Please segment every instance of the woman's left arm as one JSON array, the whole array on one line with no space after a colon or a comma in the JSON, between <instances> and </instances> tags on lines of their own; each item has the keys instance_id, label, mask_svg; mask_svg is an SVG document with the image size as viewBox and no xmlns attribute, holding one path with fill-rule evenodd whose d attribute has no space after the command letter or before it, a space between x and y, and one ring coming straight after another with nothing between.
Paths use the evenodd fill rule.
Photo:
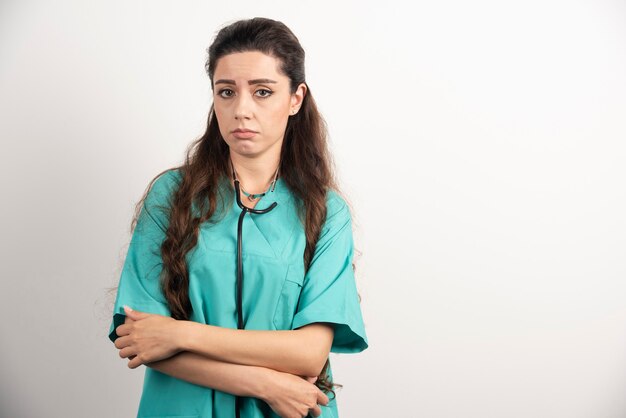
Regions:
<instances>
[{"instance_id":1,"label":"woman's left arm","mask_svg":"<svg viewBox=\"0 0 626 418\"><path fill-rule=\"evenodd\" d=\"M244 365L264 367L301 376L319 376L328 357L334 336L333 324L321 322L312 323L293 330L243 330L226 328L183 320L175 320L170 317L127 309L126 313L134 322L123 324L116 328L116 332L119 337L115 343L116 347L122 350L123 357L135 357L129 363L129 367L134 368L143 364L168 358L182 351L187 351L220 361Z\"/></svg>"},{"instance_id":2,"label":"woman's left arm","mask_svg":"<svg viewBox=\"0 0 626 418\"><path fill-rule=\"evenodd\" d=\"M303 376L319 376L329 354L334 334L333 325L325 323L313 323L294 330L243 330L226 328L203 324L191 321L178 321L181 328L182 339L181 344L182 350L193 352L218 360L245 365L251 365L265 367L284 372Z\"/></svg>"}]
</instances>

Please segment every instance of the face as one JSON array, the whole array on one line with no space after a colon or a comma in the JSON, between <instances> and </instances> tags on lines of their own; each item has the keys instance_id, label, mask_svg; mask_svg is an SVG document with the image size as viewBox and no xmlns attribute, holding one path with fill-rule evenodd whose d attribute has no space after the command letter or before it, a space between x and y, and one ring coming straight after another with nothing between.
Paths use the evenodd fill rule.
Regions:
<instances>
[{"instance_id":1,"label":"face","mask_svg":"<svg viewBox=\"0 0 626 418\"><path fill-rule=\"evenodd\" d=\"M288 118L299 110L307 88L304 83L300 84L295 93L291 94L288 77L279 72L280 61L273 57L257 51L230 53L219 59L213 77L214 82L213 89L214 109L222 136L230 148L231 153L236 153L250 157L260 156L268 152L280 154Z\"/></svg>"}]
</instances>

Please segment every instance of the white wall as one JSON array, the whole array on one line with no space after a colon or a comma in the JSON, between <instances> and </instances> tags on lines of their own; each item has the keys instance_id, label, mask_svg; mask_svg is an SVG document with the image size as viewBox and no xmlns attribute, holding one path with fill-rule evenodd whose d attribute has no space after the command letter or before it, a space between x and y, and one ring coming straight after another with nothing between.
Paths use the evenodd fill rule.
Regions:
<instances>
[{"instance_id":1,"label":"white wall","mask_svg":"<svg viewBox=\"0 0 626 418\"><path fill-rule=\"evenodd\" d=\"M355 208L356 244L361 251L357 279L371 348L358 355L333 355L335 378L345 386L337 395L342 417L499 418L616 418L626 416L626 188L626 3L619 1L580 0L478 1L361 2L41 1L13 1L0 3L0 183L3 197L0 212L2 278L0 284L0 408L6 417L129 417L135 415L144 369L129 370L107 337L112 302L104 290L116 284L123 259L133 207L153 175L180 162L186 146L203 132L210 103L209 81L204 72L205 50L218 28L229 21L260 15L284 21L298 35L307 53L307 80L330 127L332 147L344 186Z\"/></svg>"}]
</instances>

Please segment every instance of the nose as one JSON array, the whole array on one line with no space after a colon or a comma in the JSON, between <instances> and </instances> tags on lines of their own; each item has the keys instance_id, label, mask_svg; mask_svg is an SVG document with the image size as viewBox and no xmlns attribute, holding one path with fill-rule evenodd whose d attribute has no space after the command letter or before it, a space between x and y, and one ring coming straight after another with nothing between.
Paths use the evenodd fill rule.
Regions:
<instances>
[{"instance_id":1,"label":"nose","mask_svg":"<svg viewBox=\"0 0 626 418\"><path fill-rule=\"evenodd\" d=\"M247 119L251 118L252 110L252 104L250 99L247 94L240 94L236 100L234 112L234 116L236 120Z\"/></svg>"}]
</instances>

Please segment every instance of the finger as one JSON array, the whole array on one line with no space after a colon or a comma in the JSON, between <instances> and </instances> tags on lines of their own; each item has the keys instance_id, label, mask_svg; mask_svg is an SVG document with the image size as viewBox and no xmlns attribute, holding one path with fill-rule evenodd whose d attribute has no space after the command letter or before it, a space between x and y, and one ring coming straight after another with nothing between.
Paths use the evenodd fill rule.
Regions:
<instances>
[{"instance_id":1,"label":"finger","mask_svg":"<svg viewBox=\"0 0 626 418\"><path fill-rule=\"evenodd\" d=\"M129 361L128 366L129 368L134 369L138 367L142 364L143 364L140 358L138 357L136 357Z\"/></svg>"},{"instance_id":2,"label":"finger","mask_svg":"<svg viewBox=\"0 0 626 418\"><path fill-rule=\"evenodd\" d=\"M306 380L310 383L315 383L317 379L317 377L315 376L311 377L306 377Z\"/></svg>"},{"instance_id":3,"label":"finger","mask_svg":"<svg viewBox=\"0 0 626 418\"><path fill-rule=\"evenodd\" d=\"M139 311L134 310L127 306L124 306L124 308L125 314L133 320L137 320L145 318L149 316L150 314Z\"/></svg>"},{"instance_id":4,"label":"finger","mask_svg":"<svg viewBox=\"0 0 626 418\"><path fill-rule=\"evenodd\" d=\"M320 390L319 392L318 390L317 403L322 405L327 406L329 402L329 399L327 395L323 392Z\"/></svg>"},{"instance_id":5,"label":"finger","mask_svg":"<svg viewBox=\"0 0 626 418\"><path fill-rule=\"evenodd\" d=\"M124 337L119 337L115 340L114 344L116 348L121 349L126 347L130 345L130 338L127 336L122 336Z\"/></svg>"},{"instance_id":6,"label":"finger","mask_svg":"<svg viewBox=\"0 0 626 418\"><path fill-rule=\"evenodd\" d=\"M313 417L319 417L321 414L321 408L317 405L312 408L309 409L310 413Z\"/></svg>"},{"instance_id":7,"label":"finger","mask_svg":"<svg viewBox=\"0 0 626 418\"><path fill-rule=\"evenodd\" d=\"M130 326L129 326L126 324L122 324L115 329L117 335L121 337L122 336L130 334Z\"/></svg>"},{"instance_id":8,"label":"finger","mask_svg":"<svg viewBox=\"0 0 626 418\"><path fill-rule=\"evenodd\" d=\"M133 349L130 347L120 350L119 354L121 358L128 358L132 356L134 358L136 354L134 349Z\"/></svg>"}]
</instances>

